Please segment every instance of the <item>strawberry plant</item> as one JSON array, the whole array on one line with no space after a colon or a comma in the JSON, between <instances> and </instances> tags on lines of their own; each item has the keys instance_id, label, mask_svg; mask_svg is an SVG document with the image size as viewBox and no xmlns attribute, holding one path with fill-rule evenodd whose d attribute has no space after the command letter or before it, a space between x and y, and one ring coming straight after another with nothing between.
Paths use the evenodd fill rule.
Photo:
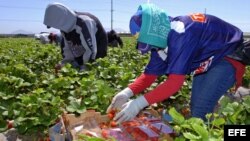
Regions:
<instances>
[{"instance_id":1,"label":"strawberry plant","mask_svg":"<svg viewBox=\"0 0 250 141\"><path fill-rule=\"evenodd\" d=\"M9 121L14 121L13 127L17 129L20 134L27 135L35 134L40 136L47 134L49 127L54 124L58 117L64 112L79 114L89 109L93 109L104 114L114 95L123 89L144 71L144 67L148 63L149 55L140 55L135 48L136 43L134 39L130 38L124 37L124 48L108 48L108 54L105 58L101 58L88 65L88 71L80 72L69 64L65 65L56 75L54 67L62 58L60 52L60 48L51 44L40 44L40 42L31 38L0 38L0 113L0 132L8 130ZM157 104L155 108L160 110L165 109L171 113L175 120L171 124L177 132L176 140L183 140L222 139L223 132L222 128L224 124L250 124L250 116L249 111L250 99L246 97L241 101L232 102L227 99L223 99L220 104L220 108L216 114L208 115L208 119L213 118L207 124L195 118L189 118L188 114L192 80L190 76L187 76L185 83L181 90L169 99ZM161 76L152 86L143 92L143 94L153 89L165 80L167 76ZM247 68L244 81L244 85L249 85L249 68Z\"/></svg>"}]
</instances>

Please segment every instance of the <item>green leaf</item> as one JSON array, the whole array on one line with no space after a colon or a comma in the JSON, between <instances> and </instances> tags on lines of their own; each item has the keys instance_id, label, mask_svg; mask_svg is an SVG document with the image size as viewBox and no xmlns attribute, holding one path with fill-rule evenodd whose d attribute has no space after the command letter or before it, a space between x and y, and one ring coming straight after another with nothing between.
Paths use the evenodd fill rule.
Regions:
<instances>
[{"instance_id":1,"label":"green leaf","mask_svg":"<svg viewBox=\"0 0 250 141\"><path fill-rule=\"evenodd\" d=\"M75 111L80 114L85 112L86 110L86 108L84 107L80 108L79 108Z\"/></svg>"},{"instance_id":2,"label":"green leaf","mask_svg":"<svg viewBox=\"0 0 250 141\"><path fill-rule=\"evenodd\" d=\"M185 132L184 134L183 132L183 136L188 139L191 140L197 140L201 139L201 136L198 136L193 134L189 132Z\"/></svg>"},{"instance_id":3,"label":"green leaf","mask_svg":"<svg viewBox=\"0 0 250 141\"><path fill-rule=\"evenodd\" d=\"M211 130L211 135L217 138L222 137L223 137L224 132L224 128L220 129L215 129L215 128Z\"/></svg>"},{"instance_id":4,"label":"green leaf","mask_svg":"<svg viewBox=\"0 0 250 141\"><path fill-rule=\"evenodd\" d=\"M243 106L245 107L246 111L248 111L249 114L250 112L250 96L245 96L243 99Z\"/></svg>"},{"instance_id":5,"label":"green leaf","mask_svg":"<svg viewBox=\"0 0 250 141\"><path fill-rule=\"evenodd\" d=\"M182 136L178 137L177 137L173 140L176 141L186 141L186 139Z\"/></svg>"},{"instance_id":6,"label":"green leaf","mask_svg":"<svg viewBox=\"0 0 250 141\"><path fill-rule=\"evenodd\" d=\"M5 111L1 114L4 116L8 116L9 111L8 113L8 111Z\"/></svg>"},{"instance_id":7,"label":"green leaf","mask_svg":"<svg viewBox=\"0 0 250 141\"><path fill-rule=\"evenodd\" d=\"M85 105L87 105L91 104L92 101L89 99L85 99L84 102Z\"/></svg>"},{"instance_id":8,"label":"green leaf","mask_svg":"<svg viewBox=\"0 0 250 141\"><path fill-rule=\"evenodd\" d=\"M100 138L96 137L92 137L82 134L80 134L79 137L80 140L77 141L83 140L81 141L105 141L105 139ZM112 141L112 140L111 139L111 141Z\"/></svg>"},{"instance_id":9,"label":"green leaf","mask_svg":"<svg viewBox=\"0 0 250 141\"><path fill-rule=\"evenodd\" d=\"M184 123L179 126L184 130L185 128L187 130L188 128L188 131L194 130L193 129L191 125L193 124L188 123Z\"/></svg>"},{"instance_id":10,"label":"green leaf","mask_svg":"<svg viewBox=\"0 0 250 141\"><path fill-rule=\"evenodd\" d=\"M0 106L0 110L7 110L6 107L2 106Z\"/></svg>"},{"instance_id":11,"label":"green leaf","mask_svg":"<svg viewBox=\"0 0 250 141\"><path fill-rule=\"evenodd\" d=\"M91 95L90 99L94 101L98 100L97 99L97 96L95 95Z\"/></svg>"},{"instance_id":12,"label":"green leaf","mask_svg":"<svg viewBox=\"0 0 250 141\"><path fill-rule=\"evenodd\" d=\"M220 137L221 138L209 138L208 141L222 141L224 140Z\"/></svg>"},{"instance_id":13,"label":"green leaf","mask_svg":"<svg viewBox=\"0 0 250 141\"><path fill-rule=\"evenodd\" d=\"M217 118L219 119L214 119L212 122L213 125L217 127L218 127L225 124L225 119L221 118Z\"/></svg>"},{"instance_id":14,"label":"green leaf","mask_svg":"<svg viewBox=\"0 0 250 141\"><path fill-rule=\"evenodd\" d=\"M196 117L192 117L188 119L187 118L187 122L191 125L192 124L200 124L198 125L204 124L204 121L201 119Z\"/></svg>"},{"instance_id":15,"label":"green leaf","mask_svg":"<svg viewBox=\"0 0 250 141\"><path fill-rule=\"evenodd\" d=\"M15 97L14 95L5 95L3 96L4 95L0 96L0 98L2 98L4 100L8 100Z\"/></svg>"},{"instance_id":16,"label":"green leaf","mask_svg":"<svg viewBox=\"0 0 250 141\"><path fill-rule=\"evenodd\" d=\"M207 141L208 139L208 133L207 129L203 126L196 124L192 124L193 129L197 134L198 132L199 137L200 135L203 141Z\"/></svg>"},{"instance_id":17,"label":"green leaf","mask_svg":"<svg viewBox=\"0 0 250 141\"><path fill-rule=\"evenodd\" d=\"M66 109L68 112L72 112L72 113L76 111L76 108L71 105L70 105L66 107Z\"/></svg>"},{"instance_id":18,"label":"green leaf","mask_svg":"<svg viewBox=\"0 0 250 141\"><path fill-rule=\"evenodd\" d=\"M177 112L175 108L171 108L169 111L170 116L172 117L174 122L178 124L182 124L183 123L185 119L181 114Z\"/></svg>"},{"instance_id":19,"label":"green leaf","mask_svg":"<svg viewBox=\"0 0 250 141\"><path fill-rule=\"evenodd\" d=\"M6 131L8 129L7 124L7 122L3 120L0 119L0 133Z\"/></svg>"}]
</instances>

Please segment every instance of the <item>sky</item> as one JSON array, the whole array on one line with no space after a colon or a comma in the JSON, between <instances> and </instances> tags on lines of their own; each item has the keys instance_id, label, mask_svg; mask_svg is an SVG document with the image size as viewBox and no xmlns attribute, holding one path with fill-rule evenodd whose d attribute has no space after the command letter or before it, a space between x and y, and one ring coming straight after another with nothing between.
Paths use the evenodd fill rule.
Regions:
<instances>
[{"instance_id":1,"label":"sky","mask_svg":"<svg viewBox=\"0 0 250 141\"><path fill-rule=\"evenodd\" d=\"M43 22L44 15L46 6L50 3L57 2L61 3L76 11L87 12L91 13L98 17L105 29L109 30L111 27L111 1L113 1L113 29L121 29L129 32L129 22L130 18L136 11L139 5L143 3L150 2L155 4L166 11L169 16L173 16L185 15L198 12L203 13L214 15L240 28L244 32L250 32L250 11L249 13L250 0L0 0L0 34L9 34L19 30L23 30L31 33L50 32L57 32L58 30L53 28L47 29Z\"/></svg>"}]
</instances>

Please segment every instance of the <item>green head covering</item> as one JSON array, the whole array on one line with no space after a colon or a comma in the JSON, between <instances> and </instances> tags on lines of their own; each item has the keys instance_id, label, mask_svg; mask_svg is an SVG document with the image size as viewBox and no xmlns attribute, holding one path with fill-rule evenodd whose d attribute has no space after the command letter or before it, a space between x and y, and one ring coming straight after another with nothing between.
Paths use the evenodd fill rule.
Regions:
<instances>
[{"instance_id":1,"label":"green head covering","mask_svg":"<svg viewBox=\"0 0 250 141\"><path fill-rule=\"evenodd\" d=\"M162 48L166 48L167 46L167 40L168 34L170 30L170 22L167 13L163 10L157 7L156 5L147 3L139 6L138 10L141 10L142 12L142 23L139 36L138 41L152 45L155 47Z\"/></svg>"}]
</instances>

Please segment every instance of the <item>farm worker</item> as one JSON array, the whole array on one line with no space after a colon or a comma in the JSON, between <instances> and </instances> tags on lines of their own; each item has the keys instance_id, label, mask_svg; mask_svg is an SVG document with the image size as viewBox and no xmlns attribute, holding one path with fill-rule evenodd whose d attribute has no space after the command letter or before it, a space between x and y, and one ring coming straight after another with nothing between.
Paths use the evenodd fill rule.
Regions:
<instances>
[{"instance_id":1,"label":"farm worker","mask_svg":"<svg viewBox=\"0 0 250 141\"><path fill-rule=\"evenodd\" d=\"M151 52L150 60L142 74L132 83L126 88L114 96L107 110L108 113L111 109L121 109L114 118L118 123L132 119L145 107L151 104L160 102L167 99L181 89L185 79L185 75L193 75L191 102L191 116L200 118L206 121L205 114L212 113L215 106L222 95L237 82L237 87L241 84L241 80L245 69L245 65L226 56L232 54L237 47L243 42L243 35L242 31L233 25L214 16L200 13L183 16L169 17L165 11L152 4L149 3L140 5L137 11L132 17L130 21L130 29L132 34L138 36L137 43L137 49L143 54ZM147 88L155 81L157 77L163 75L167 75L167 79L153 90L141 96L139 96L133 100L129 100L129 98L141 92Z\"/></svg>"},{"instance_id":2,"label":"farm worker","mask_svg":"<svg viewBox=\"0 0 250 141\"><path fill-rule=\"evenodd\" d=\"M108 46L115 47L119 47L117 46L122 47L123 47L123 42L121 38L116 32L116 31L112 29L113 30L111 30L107 32L108 42Z\"/></svg>"},{"instance_id":3,"label":"farm worker","mask_svg":"<svg viewBox=\"0 0 250 141\"><path fill-rule=\"evenodd\" d=\"M50 42L49 41L48 35L44 34L41 34L40 37L40 41L42 44L46 44Z\"/></svg>"},{"instance_id":4,"label":"farm worker","mask_svg":"<svg viewBox=\"0 0 250 141\"><path fill-rule=\"evenodd\" d=\"M49 41L51 44L56 43L54 44L59 45L62 39L61 34L57 33L55 33L51 32L48 37Z\"/></svg>"},{"instance_id":5,"label":"farm worker","mask_svg":"<svg viewBox=\"0 0 250 141\"><path fill-rule=\"evenodd\" d=\"M56 64L56 69L60 69L63 65L67 63L71 63L75 67L81 70L86 70L86 63L95 61L97 58L101 58L107 56L107 37L106 32L103 27L101 23L97 17L89 13L81 12L77 12L72 10L66 6L62 4L58 3L52 3L47 6L45 11L44 20L44 24L48 27L52 27L60 30L61 32L63 43L61 44L63 60L57 66Z\"/></svg>"}]
</instances>

